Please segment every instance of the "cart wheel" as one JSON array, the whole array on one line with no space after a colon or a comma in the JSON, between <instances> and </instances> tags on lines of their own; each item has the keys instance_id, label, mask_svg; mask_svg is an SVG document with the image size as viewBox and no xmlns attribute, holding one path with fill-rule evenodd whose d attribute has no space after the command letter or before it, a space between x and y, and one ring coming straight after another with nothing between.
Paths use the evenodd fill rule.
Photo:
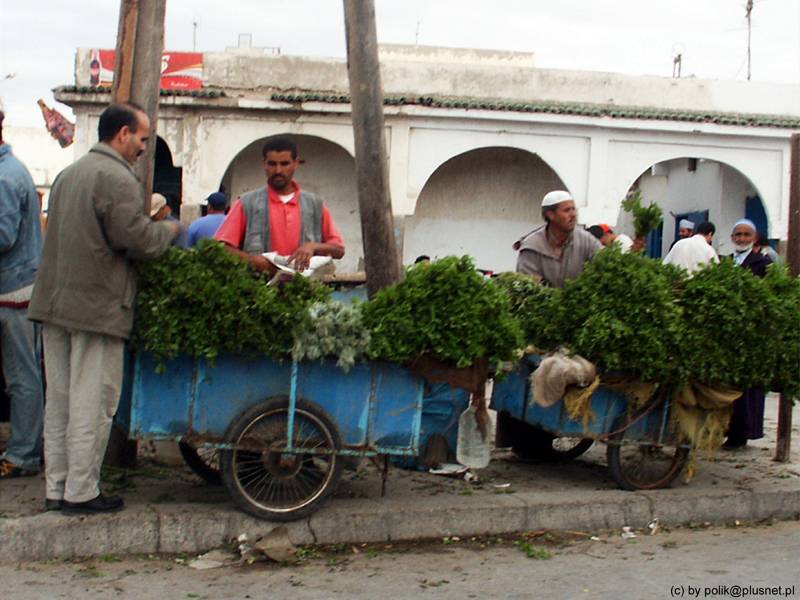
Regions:
<instances>
[{"instance_id":1,"label":"cart wheel","mask_svg":"<svg viewBox=\"0 0 800 600\"><path fill-rule=\"evenodd\" d=\"M575 459L587 451L593 444L594 440L587 438L565 437L558 437L535 426L515 418L503 411L498 413L497 420L497 446L509 445L516 455L523 459L553 462L565 462Z\"/></svg>"},{"instance_id":2,"label":"cart wheel","mask_svg":"<svg viewBox=\"0 0 800 600\"><path fill-rule=\"evenodd\" d=\"M553 436L549 450L549 459L556 462L563 462L570 461L584 454L593 444L594 440L590 438L562 437Z\"/></svg>"},{"instance_id":3,"label":"cart wheel","mask_svg":"<svg viewBox=\"0 0 800 600\"><path fill-rule=\"evenodd\" d=\"M223 482L236 503L245 511L260 518L281 521L295 520L312 514L338 486L344 462L341 456L334 454L302 454L302 449L334 452L341 447L341 438L338 428L326 411L311 402L298 400L295 411L292 445L298 451L290 453L281 452L287 446L288 410L288 397L276 397L247 409L229 425L223 440L239 449L220 451L220 468Z\"/></svg>"},{"instance_id":4,"label":"cart wheel","mask_svg":"<svg viewBox=\"0 0 800 600\"><path fill-rule=\"evenodd\" d=\"M194 473L210 484L215 485L221 484L221 477L219 469L219 457L218 450L215 448L204 446L197 447L190 442L183 441L178 443L180 452L185 461Z\"/></svg>"},{"instance_id":5,"label":"cart wheel","mask_svg":"<svg viewBox=\"0 0 800 600\"><path fill-rule=\"evenodd\" d=\"M664 446L649 444L638 444L634 441L625 441L629 419L628 414L623 414L614 421L612 430L616 432L609 439L607 450L607 458L610 474L621 488L632 491L646 489L656 489L668 486L680 473L687 461L689 449L678 446Z\"/></svg>"}]
</instances>

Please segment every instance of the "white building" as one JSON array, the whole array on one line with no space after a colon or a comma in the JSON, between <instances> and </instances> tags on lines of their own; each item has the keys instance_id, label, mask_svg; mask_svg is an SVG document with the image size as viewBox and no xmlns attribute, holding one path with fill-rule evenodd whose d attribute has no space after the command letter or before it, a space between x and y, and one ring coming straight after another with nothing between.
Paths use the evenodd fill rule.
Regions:
<instances>
[{"instance_id":1,"label":"white building","mask_svg":"<svg viewBox=\"0 0 800 600\"><path fill-rule=\"evenodd\" d=\"M800 86L537 69L532 54L417 47L381 46L381 58L392 197L398 239L406 265L418 255L471 254L482 269L513 270L516 257L510 244L540 222L540 200L550 189L567 189L576 197L580 221L587 225L604 222L630 233L631 227L619 204L632 187L641 187L646 202L656 201L665 212L663 238L654 242L656 256L672 242L677 218L690 212L705 216L717 224L719 251L729 253L728 234L734 222L747 214L774 239L787 238L791 134L800 130ZM345 60L270 54L261 49L242 47L203 56L203 89L190 92L162 92L159 110L156 186L182 193L182 218L187 222L199 215L202 200L221 186L233 196L265 184L260 151L266 137L285 133L296 139L304 163L295 176L302 186L324 196L348 246L339 271L359 270L363 254L354 169L354 146ZM75 156L83 154L96 140L97 119L109 99L108 92L88 87L89 49L77 52L76 85L57 89L56 99L72 107L77 117Z\"/></svg>"}]
</instances>

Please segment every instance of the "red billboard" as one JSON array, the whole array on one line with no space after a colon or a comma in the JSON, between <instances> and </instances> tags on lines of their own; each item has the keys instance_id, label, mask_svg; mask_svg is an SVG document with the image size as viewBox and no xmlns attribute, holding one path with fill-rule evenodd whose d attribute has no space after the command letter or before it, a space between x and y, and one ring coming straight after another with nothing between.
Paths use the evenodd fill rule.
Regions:
<instances>
[{"instance_id":1,"label":"red billboard","mask_svg":"<svg viewBox=\"0 0 800 600\"><path fill-rule=\"evenodd\" d=\"M173 52L164 52L162 56L161 69L161 89L200 89L202 85L203 53ZM115 51L111 50L92 49L89 64L89 84L95 86L109 86L113 83Z\"/></svg>"}]
</instances>

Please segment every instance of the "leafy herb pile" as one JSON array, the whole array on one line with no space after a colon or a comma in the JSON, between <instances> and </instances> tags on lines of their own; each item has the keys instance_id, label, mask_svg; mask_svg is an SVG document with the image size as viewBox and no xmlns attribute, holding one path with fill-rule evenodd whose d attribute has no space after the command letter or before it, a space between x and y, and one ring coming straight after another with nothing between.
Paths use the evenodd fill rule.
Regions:
<instances>
[{"instance_id":1,"label":"leafy herb pile","mask_svg":"<svg viewBox=\"0 0 800 600\"><path fill-rule=\"evenodd\" d=\"M503 272L491 281L509 296L511 313L519 320L525 344L537 351L544 351L556 349L565 342L560 322L564 319L562 303L563 290L542 285L538 280L530 276L514 272Z\"/></svg>"},{"instance_id":2,"label":"leafy herb pile","mask_svg":"<svg viewBox=\"0 0 800 600\"><path fill-rule=\"evenodd\" d=\"M312 305L308 310L310 320L308 328L296 330L292 354L293 360L312 359L321 359L331 356L338 356L337 363L346 373L357 360L365 358L369 353L371 336L363 322L360 305L345 304L340 302L320 302Z\"/></svg>"},{"instance_id":3,"label":"leafy herb pile","mask_svg":"<svg viewBox=\"0 0 800 600\"><path fill-rule=\"evenodd\" d=\"M315 302L327 300L331 291L320 283L304 277L295 277L281 289L267 286L265 278L251 269L246 263L227 252L221 243L204 239L197 250L170 249L158 260L140 264L138 268L138 291L136 301L136 316L132 339L135 348L150 350L158 359L173 359L180 353L213 359L221 352L254 352L277 358L285 354L293 346L293 328L308 329L310 316L305 309Z\"/></svg>"},{"instance_id":4,"label":"leafy herb pile","mask_svg":"<svg viewBox=\"0 0 800 600\"><path fill-rule=\"evenodd\" d=\"M778 265L768 267L766 277L762 280L766 286L772 299L774 310L774 319L773 324L778 326L771 339L766 339L762 332L752 343L762 352L771 354L773 369L773 378L771 384L766 389L782 392L792 398L800 398L799 368L800 362L800 280L791 276L788 270Z\"/></svg>"},{"instance_id":5,"label":"leafy herb pile","mask_svg":"<svg viewBox=\"0 0 800 600\"><path fill-rule=\"evenodd\" d=\"M522 343L519 321L511 314L508 297L498 288L476 271L473 261L470 257L449 256L436 261L429 265L420 264L408 269L404 281L380 291L362 307L365 324L372 333L371 357L402 363L426 354L462 367L471 366L475 358L487 357L492 361L511 360Z\"/></svg>"},{"instance_id":6,"label":"leafy herb pile","mask_svg":"<svg viewBox=\"0 0 800 600\"><path fill-rule=\"evenodd\" d=\"M642 203L641 190L638 189L622 202L622 208L627 212L631 213L634 218L635 237L646 237L649 233L657 228L662 221L663 211L656 203L650 203L646 208Z\"/></svg>"},{"instance_id":7,"label":"leafy herb pile","mask_svg":"<svg viewBox=\"0 0 800 600\"><path fill-rule=\"evenodd\" d=\"M706 266L690 279L682 269L639 255L621 252L612 246L597 254L578 279L568 282L564 290L547 290L531 279L513 273L497 277L497 285L508 294L513 312L520 320L526 343L541 351L551 351L563 346L610 371L632 371L642 380L663 383L683 384L694 381L740 389L759 387L797 397L800 388L798 367L800 356L800 283L779 266L769 267L767 277L761 280L728 259Z\"/></svg>"},{"instance_id":8,"label":"leafy herb pile","mask_svg":"<svg viewBox=\"0 0 800 600\"><path fill-rule=\"evenodd\" d=\"M723 260L719 264L699 270L687 284L682 298L683 314L683 334L681 342L682 357L696 379L702 382L714 382L737 389L752 387L769 387L772 382L773 361L769 352L764 353L757 339L770 339L777 330L776 313L768 287L747 269L737 265L732 260Z\"/></svg>"}]
</instances>

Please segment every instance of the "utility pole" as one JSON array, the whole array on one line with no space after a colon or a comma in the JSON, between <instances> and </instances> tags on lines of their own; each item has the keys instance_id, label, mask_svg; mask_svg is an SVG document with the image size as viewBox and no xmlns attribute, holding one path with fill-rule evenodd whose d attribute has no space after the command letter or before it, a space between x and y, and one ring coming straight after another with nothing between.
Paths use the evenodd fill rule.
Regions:
<instances>
[{"instance_id":1,"label":"utility pole","mask_svg":"<svg viewBox=\"0 0 800 600\"><path fill-rule=\"evenodd\" d=\"M344 0L349 79L354 132L357 184L367 280L367 295L370 299L381 289L401 281L402 273L395 235L389 187L389 173L385 143L385 133L383 107L383 95L380 77L374 4L373 0Z\"/></svg>"},{"instance_id":2,"label":"utility pole","mask_svg":"<svg viewBox=\"0 0 800 600\"><path fill-rule=\"evenodd\" d=\"M114 81L112 87L112 102L132 102L142 107L148 115L151 123L151 133L145 151L136 163L136 171L142 183L148 207L153 185L162 57L164 44L164 26L166 6L166 0L121 0L119 24L114 70Z\"/></svg>"},{"instance_id":3,"label":"utility pole","mask_svg":"<svg viewBox=\"0 0 800 600\"><path fill-rule=\"evenodd\" d=\"M789 227L787 243L787 260L792 277L797 278L800 274L800 134L795 133L791 137L789 219ZM793 408L791 399L783 394L780 394L777 435L777 444L775 460L779 462L790 462L792 417Z\"/></svg>"},{"instance_id":4,"label":"utility pole","mask_svg":"<svg viewBox=\"0 0 800 600\"><path fill-rule=\"evenodd\" d=\"M749 81L751 78L751 16L754 5L753 0L748 0L746 6L746 14L748 35L747 56L747 80Z\"/></svg>"},{"instance_id":5,"label":"utility pole","mask_svg":"<svg viewBox=\"0 0 800 600\"><path fill-rule=\"evenodd\" d=\"M136 163L135 170L142 183L148 215L153 186L162 57L164 42L164 28L166 0L121 0L114 70L114 78L111 92L112 102L132 102L142 107L150 119L151 131L145 150ZM137 466L138 445L136 441L127 439L127 434L116 427L112 427L104 461L107 465L132 469Z\"/></svg>"}]
</instances>

